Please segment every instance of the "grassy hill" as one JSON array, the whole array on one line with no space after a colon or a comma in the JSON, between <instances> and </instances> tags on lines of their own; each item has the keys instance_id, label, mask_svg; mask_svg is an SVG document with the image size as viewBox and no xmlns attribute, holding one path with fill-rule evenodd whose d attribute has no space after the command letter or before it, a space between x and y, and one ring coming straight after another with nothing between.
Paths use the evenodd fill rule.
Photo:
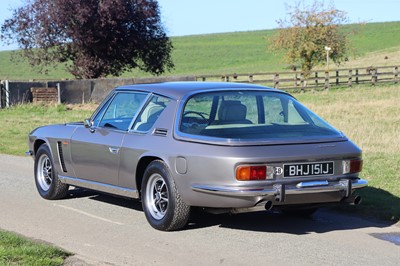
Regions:
<instances>
[{"instance_id":1,"label":"grassy hill","mask_svg":"<svg viewBox=\"0 0 400 266\"><path fill-rule=\"evenodd\" d=\"M190 75L260 72L279 71L285 70L289 67L282 59L281 55L268 52L266 39L274 34L276 30L264 30L262 31L240 32L218 34L198 35L178 37L173 37L172 41L174 46L173 59L176 67L173 71L164 75ZM348 25L347 28L354 28L358 29L358 34L351 37L356 53L345 66L395 65L400 64L400 22L387 22L383 23L368 23L364 25ZM62 66L50 70L48 75L38 74L24 61L16 63L10 61L11 55L9 51L0 52L0 79L49 79L72 78L70 74L64 71ZM124 73L121 77L141 77L150 75L139 71L135 70Z\"/></svg>"}]
</instances>

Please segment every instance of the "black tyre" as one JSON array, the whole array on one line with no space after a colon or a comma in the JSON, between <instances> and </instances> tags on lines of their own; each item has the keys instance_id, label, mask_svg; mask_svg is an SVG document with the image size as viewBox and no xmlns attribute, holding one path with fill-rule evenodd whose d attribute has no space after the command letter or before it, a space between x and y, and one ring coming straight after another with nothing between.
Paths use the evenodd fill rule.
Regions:
<instances>
[{"instance_id":1,"label":"black tyre","mask_svg":"<svg viewBox=\"0 0 400 266\"><path fill-rule=\"evenodd\" d=\"M190 207L183 202L177 190L176 186L167 166L163 161L157 160L149 164L144 174L142 188L142 204L147 220L153 228L164 231L171 231L181 229L187 224L190 213Z\"/></svg>"},{"instance_id":2,"label":"black tyre","mask_svg":"<svg viewBox=\"0 0 400 266\"><path fill-rule=\"evenodd\" d=\"M34 172L35 176L35 181L37 189L41 197L51 200L59 199L63 198L67 195L68 191L68 185L63 183L59 180L49 148L47 144L42 144L36 153L35 158Z\"/></svg>"}]
</instances>

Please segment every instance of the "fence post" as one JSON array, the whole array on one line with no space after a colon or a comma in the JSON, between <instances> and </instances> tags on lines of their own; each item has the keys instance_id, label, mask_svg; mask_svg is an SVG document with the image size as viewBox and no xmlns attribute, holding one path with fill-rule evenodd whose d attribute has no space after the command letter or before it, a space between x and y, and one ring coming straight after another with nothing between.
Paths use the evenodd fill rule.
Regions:
<instances>
[{"instance_id":1,"label":"fence post","mask_svg":"<svg viewBox=\"0 0 400 266\"><path fill-rule=\"evenodd\" d=\"M274 76L274 88L279 88L279 75L277 72Z\"/></svg>"},{"instance_id":2,"label":"fence post","mask_svg":"<svg viewBox=\"0 0 400 266\"><path fill-rule=\"evenodd\" d=\"M300 75L301 90L303 93L305 90L305 81L304 74L303 71Z\"/></svg>"},{"instance_id":3,"label":"fence post","mask_svg":"<svg viewBox=\"0 0 400 266\"><path fill-rule=\"evenodd\" d=\"M318 87L318 82L319 84L318 77L318 72L315 72L315 86Z\"/></svg>"},{"instance_id":4,"label":"fence post","mask_svg":"<svg viewBox=\"0 0 400 266\"><path fill-rule=\"evenodd\" d=\"M372 72L371 82L374 87L375 85L375 84L377 81L377 70L375 67L373 70L372 68L371 74Z\"/></svg>"},{"instance_id":5,"label":"fence post","mask_svg":"<svg viewBox=\"0 0 400 266\"><path fill-rule=\"evenodd\" d=\"M58 96L57 100L58 104L61 104L61 90L60 83L58 83L56 84L57 90L57 98Z\"/></svg>"},{"instance_id":6,"label":"fence post","mask_svg":"<svg viewBox=\"0 0 400 266\"><path fill-rule=\"evenodd\" d=\"M249 79L249 83L253 83L253 75L250 74L248 78Z\"/></svg>"},{"instance_id":7,"label":"fence post","mask_svg":"<svg viewBox=\"0 0 400 266\"><path fill-rule=\"evenodd\" d=\"M325 82L324 87L325 89L329 89L330 85L330 81L329 83L330 80L329 71L325 71Z\"/></svg>"},{"instance_id":8,"label":"fence post","mask_svg":"<svg viewBox=\"0 0 400 266\"><path fill-rule=\"evenodd\" d=\"M339 72L340 71L336 70L336 85L339 85Z\"/></svg>"},{"instance_id":9,"label":"fence post","mask_svg":"<svg viewBox=\"0 0 400 266\"><path fill-rule=\"evenodd\" d=\"M351 87L352 87L352 69L349 70L348 79L348 86Z\"/></svg>"},{"instance_id":10,"label":"fence post","mask_svg":"<svg viewBox=\"0 0 400 266\"><path fill-rule=\"evenodd\" d=\"M10 107L10 99L9 84L9 80L5 80L5 104L6 108Z\"/></svg>"},{"instance_id":11,"label":"fence post","mask_svg":"<svg viewBox=\"0 0 400 266\"><path fill-rule=\"evenodd\" d=\"M359 84L359 71L360 70L356 69L356 84Z\"/></svg>"},{"instance_id":12,"label":"fence post","mask_svg":"<svg viewBox=\"0 0 400 266\"><path fill-rule=\"evenodd\" d=\"M295 88L296 87L298 87L298 75L297 74L299 73L295 72L294 81Z\"/></svg>"},{"instance_id":13,"label":"fence post","mask_svg":"<svg viewBox=\"0 0 400 266\"><path fill-rule=\"evenodd\" d=\"M394 83L397 84L398 82L398 66L395 66L394 69Z\"/></svg>"}]
</instances>

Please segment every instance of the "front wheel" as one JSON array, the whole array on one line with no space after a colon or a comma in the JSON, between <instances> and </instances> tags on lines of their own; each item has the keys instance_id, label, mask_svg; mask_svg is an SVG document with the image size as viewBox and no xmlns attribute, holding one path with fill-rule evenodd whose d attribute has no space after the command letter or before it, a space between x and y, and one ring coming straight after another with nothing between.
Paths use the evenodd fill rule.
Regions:
<instances>
[{"instance_id":1,"label":"front wheel","mask_svg":"<svg viewBox=\"0 0 400 266\"><path fill-rule=\"evenodd\" d=\"M68 185L61 182L58 177L53 161L50 150L47 144L42 144L37 151L35 157L35 163L34 167L35 179L36 186L40 196L46 199L52 200L64 198L68 192Z\"/></svg>"},{"instance_id":2,"label":"front wheel","mask_svg":"<svg viewBox=\"0 0 400 266\"><path fill-rule=\"evenodd\" d=\"M147 220L153 228L164 231L171 231L183 228L188 222L190 211L190 207L183 202L178 192L174 181L171 176L167 166L163 161L157 160L149 164L144 174L142 189L142 204Z\"/></svg>"}]
</instances>

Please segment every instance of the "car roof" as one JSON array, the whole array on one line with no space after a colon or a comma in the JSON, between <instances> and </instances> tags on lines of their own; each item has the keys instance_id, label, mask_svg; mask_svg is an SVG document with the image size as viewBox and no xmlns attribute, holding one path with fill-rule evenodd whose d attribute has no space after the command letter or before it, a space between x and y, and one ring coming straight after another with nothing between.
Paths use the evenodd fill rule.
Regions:
<instances>
[{"instance_id":1,"label":"car roof","mask_svg":"<svg viewBox=\"0 0 400 266\"><path fill-rule=\"evenodd\" d=\"M276 89L263 86L259 85L239 83L225 82L165 82L163 83L137 84L131 85L126 85L115 88L116 91L140 91L151 92L169 97L175 99L179 100L186 95L191 94L197 92L204 91L227 90L227 89L238 90L242 89L245 90L258 90L279 92L286 93Z\"/></svg>"}]
</instances>

